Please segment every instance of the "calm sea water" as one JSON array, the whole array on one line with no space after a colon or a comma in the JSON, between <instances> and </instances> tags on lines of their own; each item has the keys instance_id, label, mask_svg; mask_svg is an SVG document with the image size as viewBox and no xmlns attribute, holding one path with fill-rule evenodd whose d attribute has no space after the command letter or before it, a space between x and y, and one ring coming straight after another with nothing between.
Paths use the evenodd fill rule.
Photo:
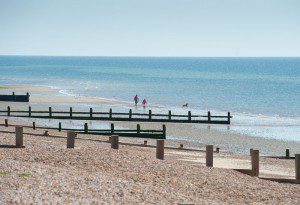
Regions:
<instances>
[{"instance_id":1,"label":"calm sea water","mask_svg":"<svg viewBox=\"0 0 300 205\"><path fill-rule=\"evenodd\" d=\"M236 131L259 136L282 138L282 126L285 130L285 139L300 140L300 58L166 58L144 57L36 57L14 56L0 56L0 84L22 84L55 86L61 89L63 93L78 96L98 97L126 101L132 101L134 95L138 94L141 98L146 98L150 104L159 105L169 108L175 109L179 112L187 112L180 106L189 102L189 109L204 111L211 110L217 112L225 112L230 111L236 115L233 121Z\"/></svg>"}]
</instances>

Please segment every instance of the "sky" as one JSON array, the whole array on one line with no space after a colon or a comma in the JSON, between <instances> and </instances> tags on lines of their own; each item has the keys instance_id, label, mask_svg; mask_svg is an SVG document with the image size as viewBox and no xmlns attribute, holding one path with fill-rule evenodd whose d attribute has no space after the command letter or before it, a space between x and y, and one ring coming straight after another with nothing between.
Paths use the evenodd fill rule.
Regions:
<instances>
[{"instance_id":1,"label":"sky","mask_svg":"<svg viewBox=\"0 0 300 205\"><path fill-rule=\"evenodd\" d=\"M162 0L0 0L0 55L39 55L62 56L196 56L203 57L212 56L216 57L271 56L285 56L300 57L300 0L294 0Z\"/></svg>"}]
</instances>

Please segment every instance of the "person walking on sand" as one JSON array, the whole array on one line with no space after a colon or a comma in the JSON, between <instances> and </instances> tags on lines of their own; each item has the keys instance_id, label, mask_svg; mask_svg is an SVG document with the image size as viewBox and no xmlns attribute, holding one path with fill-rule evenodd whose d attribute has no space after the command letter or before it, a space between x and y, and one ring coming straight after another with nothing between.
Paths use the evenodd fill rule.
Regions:
<instances>
[{"instance_id":1,"label":"person walking on sand","mask_svg":"<svg viewBox=\"0 0 300 205\"><path fill-rule=\"evenodd\" d=\"M138 95L136 94L134 98L135 104L135 106L137 106L139 99Z\"/></svg>"},{"instance_id":2,"label":"person walking on sand","mask_svg":"<svg viewBox=\"0 0 300 205\"><path fill-rule=\"evenodd\" d=\"M147 100L145 98L142 102L144 108L145 108L147 104Z\"/></svg>"}]
</instances>

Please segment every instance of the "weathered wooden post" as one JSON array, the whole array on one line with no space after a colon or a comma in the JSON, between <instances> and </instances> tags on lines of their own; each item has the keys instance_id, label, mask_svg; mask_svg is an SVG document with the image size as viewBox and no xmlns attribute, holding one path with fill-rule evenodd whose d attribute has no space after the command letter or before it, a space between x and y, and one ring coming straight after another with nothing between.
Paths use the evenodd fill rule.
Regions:
<instances>
[{"instance_id":1,"label":"weathered wooden post","mask_svg":"<svg viewBox=\"0 0 300 205\"><path fill-rule=\"evenodd\" d=\"M112 109L110 107L109 114L109 118L112 119Z\"/></svg>"},{"instance_id":2,"label":"weathered wooden post","mask_svg":"<svg viewBox=\"0 0 300 205\"><path fill-rule=\"evenodd\" d=\"M253 148L251 148L250 151L250 156L252 156Z\"/></svg>"},{"instance_id":3,"label":"weathered wooden post","mask_svg":"<svg viewBox=\"0 0 300 205\"><path fill-rule=\"evenodd\" d=\"M129 112L129 119L133 118L132 117L132 109L130 109Z\"/></svg>"},{"instance_id":4,"label":"weathered wooden post","mask_svg":"<svg viewBox=\"0 0 300 205\"><path fill-rule=\"evenodd\" d=\"M168 117L169 120L171 120L171 115L172 117L171 110L169 110Z\"/></svg>"},{"instance_id":5,"label":"weathered wooden post","mask_svg":"<svg viewBox=\"0 0 300 205\"><path fill-rule=\"evenodd\" d=\"M17 148L21 148L25 147L23 145L23 127L19 126L17 126L15 128L16 142L16 146Z\"/></svg>"},{"instance_id":6,"label":"weathered wooden post","mask_svg":"<svg viewBox=\"0 0 300 205\"><path fill-rule=\"evenodd\" d=\"M111 148L115 149L119 149L119 136L117 135L112 135L111 138Z\"/></svg>"},{"instance_id":7,"label":"weathered wooden post","mask_svg":"<svg viewBox=\"0 0 300 205\"><path fill-rule=\"evenodd\" d=\"M94 109L90 108L90 119L94 118L93 117L93 110Z\"/></svg>"},{"instance_id":8,"label":"weathered wooden post","mask_svg":"<svg viewBox=\"0 0 300 205\"><path fill-rule=\"evenodd\" d=\"M33 127L32 127L34 131L36 128L35 122L33 122L33 123Z\"/></svg>"},{"instance_id":9,"label":"weathered wooden post","mask_svg":"<svg viewBox=\"0 0 300 205\"><path fill-rule=\"evenodd\" d=\"M210 124L211 120L211 114L209 110L208 112L208 121Z\"/></svg>"},{"instance_id":10,"label":"weathered wooden post","mask_svg":"<svg viewBox=\"0 0 300 205\"><path fill-rule=\"evenodd\" d=\"M114 125L115 124L111 123L111 134L115 133L114 132Z\"/></svg>"},{"instance_id":11,"label":"weathered wooden post","mask_svg":"<svg viewBox=\"0 0 300 205\"><path fill-rule=\"evenodd\" d=\"M31 106L29 106L28 111L28 116L31 117Z\"/></svg>"},{"instance_id":12,"label":"weathered wooden post","mask_svg":"<svg viewBox=\"0 0 300 205\"><path fill-rule=\"evenodd\" d=\"M157 140L156 153L156 158L159 159L163 160L164 158L164 140Z\"/></svg>"},{"instance_id":13,"label":"weathered wooden post","mask_svg":"<svg viewBox=\"0 0 300 205\"><path fill-rule=\"evenodd\" d=\"M137 134L140 134L140 124L137 124Z\"/></svg>"},{"instance_id":14,"label":"weathered wooden post","mask_svg":"<svg viewBox=\"0 0 300 205\"><path fill-rule=\"evenodd\" d=\"M180 147L178 148L183 149L183 144L180 144Z\"/></svg>"},{"instance_id":15,"label":"weathered wooden post","mask_svg":"<svg viewBox=\"0 0 300 205\"><path fill-rule=\"evenodd\" d=\"M59 122L58 130L60 133L62 129L61 125L61 122Z\"/></svg>"},{"instance_id":16,"label":"weathered wooden post","mask_svg":"<svg viewBox=\"0 0 300 205\"><path fill-rule=\"evenodd\" d=\"M88 132L88 123L85 123L84 126L84 133L87 134Z\"/></svg>"},{"instance_id":17,"label":"weathered wooden post","mask_svg":"<svg viewBox=\"0 0 300 205\"><path fill-rule=\"evenodd\" d=\"M144 146L147 146L147 142L148 141L144 140Z\"/></svg>"},{"instance_id":18,"label":"weathered wooden post","mask_svg":"<svg viewBox=\"0 0 300 205\"><path fill-rule=\"evenodd\" d=\"M153 111L149 110L149 120L153 119L152 118L152 112Z\"/></svg>"},{"instance_id":19,"label":"weathered wooden post","mask_svg":"<svg viewBox=\"0 0 300 205\"><path fill-rule=\"evenodd\" d=\"M259 150L253 150L252 153L251 157L252 171L252 176L254 176L258 177L259 175Z\"/></svg>"},{"instance_id":20,"label":"weathered wooden post","mask_svg":"<svg viewBox=\"0 0 300 205\"><path fill-rule=\"evenodd\" d=\"M52 118L52 107L49 107L49 118Z\"/></svg>"},{"instance_id":21,"label":"weathered wooden post","mask_svg":"<svg viewBox=\"0 0 300 205\"><path fill-rule=\"evenodd\" d=\"M300 180L300 154L295 154L295 168L296 180Z\"/></svg>"},{"instance_id":22,"label":"weathered wooden post","mask_svg":"<svg viewBox=\"0 0 300 205\"><path fill-rule=\"evenodd\" d=\"M188 111L188 121L191 121L191 111Z\"/></svg>"},{"instance_id":23,"label":"weathered wooden post","mask_svg":"<svg viewBox=\"0 0 300 205\"><path fill-rule=\"evenodd\" d=\"M231 123L230 119L231 115L229 111L228 113L227 120L228 125L229 124Z\"/></svg>"},{"instance_id":24,"label":"weathered wooden post","mask_svg":"<svg viewBox=\"0 0 300 205\"><path fill-rule=\"evenodd\" d=\"M7 116L11 116L10 115L11 110L10 112L10 106L8 106L7 109Z\"/></svg>"},{"instance_id":25,"label":"weathered wooden post","mask_svg":"<svg viewBox=\"0 0 300 205\"><path fill-rule=\"evenodd\" d=\"M72 118L73 112L73 110L71 106L70 108L70 118Z\"/></svg>"},{"instance_id":26,"label":"weathered wooden post","mask_svg":"<svg viewBox=\"0 0 300 205\"><path fill-rule=\"evenodd\" d=\"M206 145L206 166L209 167L213 167L213 145Z\"/></svg>"},{"instance_id":27,"label":"weathered wooden post","mask_svg":"<svg viewBox=\"0 0 300 205\"><path fill-rule=\"evenodd\" d=\"M74 131L68 131L67 134L67 148L74 148L75 144L75 139L76 135Z\"/></svg>"},{"instance_id":28,"label":"weathered wooden post","mask_svg":"<svg viewBox=\"0 0 300 205\"><path fill-rule=\"evenodd\" d=\"M8 127L8 119L5 119L5 127Z\"/></svg>"},{"instance_id":29,"label":"weathered wooden post","mask_svg":"<svg viewBox=\"0 0 300 205\"><path fill-rule=\"evenodd\" d=\"M289 159L290 159L290 153L289 149L286 149L286 158Z\"/></svg>"},{"instance_id":30,"label":"weathered wooden post","mask_svg":"<svg viewBox=\"0 0 300 205\"><path fill-rule=\"evenodd\" d=\"M166 125L163 124L162 126L163 130L163 136L166 137Z\"/></svg>"}]
</instances>

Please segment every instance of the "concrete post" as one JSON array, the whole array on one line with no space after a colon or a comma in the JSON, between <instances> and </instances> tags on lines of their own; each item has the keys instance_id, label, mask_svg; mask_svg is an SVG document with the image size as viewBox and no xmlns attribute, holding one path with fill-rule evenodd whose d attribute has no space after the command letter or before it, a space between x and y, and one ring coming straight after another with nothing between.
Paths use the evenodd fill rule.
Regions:
<instances>
[{"instance_id":1,"label":"concrete post","mask_svg":"<svg viewBox=\"0 0 300 205\"><path fill-rule=\"evenodd\" d=\"M163 160L164 158L164 140L157 140L156 153L156 158L159 159Z\"/></svg>"},{"instance_id":2,"label":"concrete post","mask_svg":"<svg viewBox=\"0 0 300 205\"><path fill-rule=\"evenodd\" d=\"M119 136L117 135L112 135L111 138L111 148L115 149L119 149Z\"/></svg>"},{"instance_id":3,"label":"concrete post","mask_svg":"<svg viewBox=\"0 0 300 205\"><path fill-rule=\"evenodd\" d=\"M253 150L252 153L251 157L252 171L252 176L254 176L258 177L259 175L259 150Z\"/></svg>"},{"instance_id":4,"label":"concrete post","mask_svg":"<svg viewBox=\"0 0 300 205\"><path fill-rule=\"evenodd\" d=\"M296 180L300 180L300 154L295 154L295 168Z\"/></svg>"},{"instance_id":5,"label":"concrete post","mask_svg":"<svg viewBox=\"0 0 300 205\"><path fill-rule=\"evenodd\" d=\"M213 145L206 145L206 166L209 167L213 167Z\"/></svg>"},{"instance_id":6,"label":"concrete post","mask_svg":"<svg viewBox=\"0 0 300 205\"><path fill-rule=\"evenodd\" d=\"M74 131L68 131L67 134L67 148L74 148L75 144L75 139L76 135Z\"/></svg>"},{"instance_id":7,"label":"concrete post","mask_svg":"<svg viewBox=\"0 0 300 205\"><path fill-rule=\"evenodd\" d=\"M23 144L23 127L19 126L17 126L15 127L16 141L16 147L20 148L24 147Z\"/></svg>"}]
</instances>

